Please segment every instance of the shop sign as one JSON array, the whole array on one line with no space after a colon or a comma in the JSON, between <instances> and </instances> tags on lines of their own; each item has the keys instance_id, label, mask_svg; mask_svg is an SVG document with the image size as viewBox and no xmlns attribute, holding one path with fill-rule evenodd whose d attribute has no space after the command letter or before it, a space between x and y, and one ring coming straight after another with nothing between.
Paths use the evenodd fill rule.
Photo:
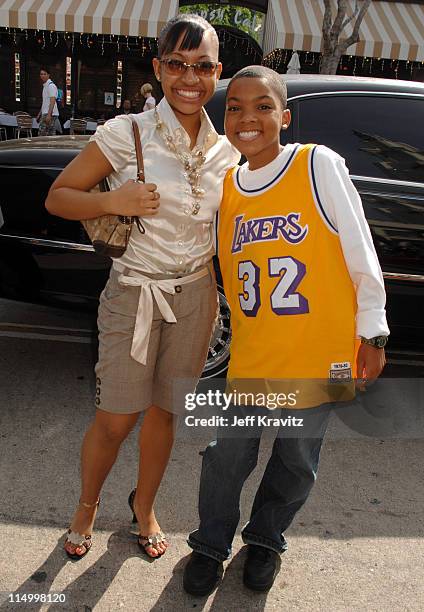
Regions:
<instances>
[{"instance_id":1,"label":"shop sign","mask_svg":"<svg viewBox=\"0 0 424 612\"><path fill-rule=\"evenodd\" d=\"M263 39L264 22L265 14L248 8L231 5L203 4L199 4L187 5L180 7L180 12L198 14L214 25L225 25L233 27L245 32L261 44Z\"/></svg>"},{"instance_id":2,"label":"shop sign","mask_svg":"<svg viewBox=\"0 0 424 612\"><path fill-rule=\"evenodd\" d=\"M104 92L104 105L108 105L113 106L114 104L114 93L112 92Z\"/></svg>"}]
</instances>

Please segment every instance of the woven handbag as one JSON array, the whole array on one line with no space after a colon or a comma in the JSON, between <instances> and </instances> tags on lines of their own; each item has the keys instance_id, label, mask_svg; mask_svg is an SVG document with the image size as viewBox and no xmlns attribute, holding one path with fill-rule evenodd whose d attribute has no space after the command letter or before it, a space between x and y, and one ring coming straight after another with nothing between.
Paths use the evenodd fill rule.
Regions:
<instances>
[{"instance_id":1,"label":"woven handbag","mask_svg":"<svg viewBox=\"0 0 424 612\"><path fill-rule=\"evenodd\" d=\"M89 237L97 254L110 257L117 258L121 257L124 253L127 247L132 231L133 225L136 224L140 232L144 234L146 230L137 216L105 215L92 219L82 220L81 222ZM131 117L134 139L137 163L137 182L144 182L144 170L140 136L139 127L133 117ZM110 191L110 186L107 177L91 190L91 192L100 192Z\"/></svg>"}]
</instances>

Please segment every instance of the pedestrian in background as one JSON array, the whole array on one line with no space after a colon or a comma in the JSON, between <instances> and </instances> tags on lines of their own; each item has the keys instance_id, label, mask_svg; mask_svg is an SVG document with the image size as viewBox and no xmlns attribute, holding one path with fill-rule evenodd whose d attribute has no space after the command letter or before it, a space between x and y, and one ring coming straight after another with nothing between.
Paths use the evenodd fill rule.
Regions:
<instances>
[{"instance_id":1,"label":"pedestrian in background","mask_svg":"<svg viewBox=\"0 0 424 612\"><path fill-rule=\"evenodd\" d=\"M59 112L57 104L58 90L56 86L50 78L50 73L44 66L40 70L40 78L43 84L42 97L42 106L37 116L37 120L39 123L39 136L50 136L56 134L56 126L59 116Z\"/></svg>"},{"instance_id":2,"label":"pedestrian in background","mask_svg":"<svg viewBox=\"0 0 424 612\"><path fill-rule=\"evenodd\" d=\"M123 102L122 107L122 113L117 113L120 114L128 115L131 114L133 112L132 107L131 101L129 99L125 99Z\"/></svg>"},{"instance_id":3,"label":"pedestrian in background","mask_svg":"<svg viewBox=\"0 0 424 612\"><path fill-rule=\"evenodd\" d=\"M143 112L155 108L156 104L156 100L155 99L152 95L153 88L151 84L150 83L146 83L142 85L140 89L140 93L144 96L145 100L145 103L143 107Z\"/></svg>"},{"instance_id":4,"label":"pedestrian in background","mask_svg":"<svg viewBox=\"0 0 424 612\"><path fill-rule=\"evenodd\" d=\"M300 63L299 56L296 50L294 50L290 59L287 66L286 74L300 74L301 67Z\"/></svg>"}]
</instances>

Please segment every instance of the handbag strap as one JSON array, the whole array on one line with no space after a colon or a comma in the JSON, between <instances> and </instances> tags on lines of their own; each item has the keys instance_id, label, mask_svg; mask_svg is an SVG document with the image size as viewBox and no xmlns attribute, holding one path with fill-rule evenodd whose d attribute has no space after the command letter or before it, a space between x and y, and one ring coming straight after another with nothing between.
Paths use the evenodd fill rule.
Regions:
<instances>
[{"instance_id":1,"label":"handbag strap","mask_svg":"<svg viewBox=\"0 0 424 612\"><path fill-rule=\"evenodd\" d=\"M133 131L135 147L137 164L137 180L143 183L145 182L144 167L143 157L142 152L140 132L138 124L131 114L131 119ZM145 234L145 229L138 216L134 216L130 218L132 223L136 223L140 233Z\"/></svg>"},{"instance_id":2,"label":"handbag strap","mask_svg":"<svg viewBox=\"0 0 424 612\"><path fill-rule=\"evenodd\" d=\"M142 152L140 132L138 124L135 119L131 116L134 138L135 147L137 163L137 180L144 183L145 182L144 169L144 165Z\"/></svg>"}]
</instances>

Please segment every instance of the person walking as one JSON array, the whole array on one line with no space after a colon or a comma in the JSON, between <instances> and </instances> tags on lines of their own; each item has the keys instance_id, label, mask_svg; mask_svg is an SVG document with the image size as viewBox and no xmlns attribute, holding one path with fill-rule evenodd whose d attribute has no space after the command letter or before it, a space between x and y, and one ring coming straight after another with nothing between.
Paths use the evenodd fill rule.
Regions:
<instances>
[{"instance_id":1,"label":"person walking","mask_svg":"<svg viewBox=\"0 0 424 612\"><path fill-rule=\"evenodd\" d=\"M153 88L151 84L150 83L146 83L142 85L140 89L140 93L144 96L145 100L145 103L143 107L143 112L153 109L156 105L156 101L152 94Z\"/></svg>"},{"instance_id":2,"label":"person walking","mask_svg":"<svg viewBox=\"0 0 424 612\"><path fill-rule=\"evenodd\" d=\"M66 553L73 559L81 559L91 548L91 535L101 488L118 455L120 446L137 422L141 411L144 415L139 437L140 454L137 488L130 493L129 502L139 526L139 547L151 557L158 557L166 551L168 543L158 523L153 506L173 444L176 406L173 402L174 384L179 379L192 380L194 387L204 367L217 308L216 284L211 263L213 252L213 220L221 199L223 180L227 170L238 163L240 155L225 137L217 134L203 107L213 95L222 67L218 60L219 42L214 28L200 16L186 14L175 17L162 30L158 43L158 57L153 60L154 71L163 88L164 96L157 108L132 116L140 130L146 184L135 182L137 168L131 117L120 115L99 127L87 146L64 170L51 187L46 203L50 213L69 219L86 219L108 214L116 214L141 217L145 234L134 227L125 255L113 262L109 279L100 299L98 319L99 339L99 360L96 366L96 410L94 419L84 437L81 461L81 496L65 542ZM112 189L109 193L89 193L107 175Z\"/></svg>"},{"instance_id":3,"label":"person walking","mask_svg":"<svg viewBox=\"0 0 424 612\"><path fill-rule=\"evenodd\" d=\"M56 134L56 128L59 121L59 112L57 104L58 94L58 89L51 79L49 71L44 66L40 70L40 78L43 84L42 95L42 106L37 116L37 120L39 123L39 136L51 136Z\"/></svg>"}]
</instances>

